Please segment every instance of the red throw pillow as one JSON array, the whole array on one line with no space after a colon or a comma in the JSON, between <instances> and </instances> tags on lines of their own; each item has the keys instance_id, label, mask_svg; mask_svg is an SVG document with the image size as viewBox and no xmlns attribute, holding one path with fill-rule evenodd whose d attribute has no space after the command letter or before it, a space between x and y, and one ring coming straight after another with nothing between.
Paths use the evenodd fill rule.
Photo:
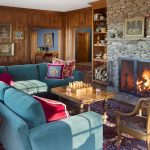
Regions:
<instances>
[{"instance_id":1,"label":"red throw pillow","mask_svg":"<svg viewBox=\"0 0 150 150\"><path fill-rule=\"evenodd\" d=\"M13 86L14 84L14 82L11 76L6 72L1 74L0 75L0 81L2 81L7 84Z\"/></svg>"},{"instance_id":2,"label":"red throw pillow","mask_svg":"<svg viewBox=\"0 0 150 150\"><path fill-rule=\"evenodd\" d=\"M40 102L43 108L45 115L47 123L48 122L50 122L62 119L69 117L69 114L66 108L66 105L60 102L59 102L52 100L51 100L44 98L36 96L33 96L34 98Z\"/></svg>"},{"instance_id":3,"label":"red throw pillow","mask_svg":"<svg viewBox=\"0 0 150 150\"><path fill-rule=\"evenodd\" d=\"M64 64L63 72L62 73L64 78L72 76L73 71L75 68L75 61L74 60L64 61L59 59L55 59L53 63L56 64Z\"/></svg>"},{"instance_id":4,"label":"red throw pillow","mask_svg":"<svg viewBox=\"0 0 150 150\"><path fill-rule=\"evenodd\" d=\"M64 64L65 65L63 69L63 77L66 78L67 77L71 77L73 73L73 71L75 67L75 61L71 60L69 61L65 61Z\"/></svg>"}]
</instances>

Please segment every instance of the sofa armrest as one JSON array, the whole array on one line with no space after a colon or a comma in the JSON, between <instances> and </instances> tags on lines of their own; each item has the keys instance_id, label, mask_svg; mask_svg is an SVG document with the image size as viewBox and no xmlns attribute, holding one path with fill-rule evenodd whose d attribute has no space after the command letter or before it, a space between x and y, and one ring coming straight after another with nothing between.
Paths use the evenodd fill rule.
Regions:
<instances>
[{"instance_id":1,"label":"sofa armrest","mask_svg":"<svg viewBox=\"0 0 150 150\"><path fill-rule=\"evenodd\" d=\"M0 115L2 118L2 123L0 125L0 136L1 142L3 146L6 150L31 150L31 147L29 139L29 133L28 126L24 120L23 120L3 104L0 101Z\"/></svg>"},{"instance_id":2,"label":"sofa armrest","mask_svg":"<svg viewBox=\"0 0 150 150\"><path fill-rule=\"evenodd\" d=\"M74 70L73 72L74 80L77 81L83 81L84 75L85 74L81 71Z\"/></svg>"},{"instance_id":3,"label":"sofa armrest","mask_svg":"<svg viewBox=\"0 0 150 150\"><path fill-rule=\"evenodd\" d=\"M33 150L61 150L102 150L103 134L103 128L102 119L100 115L94 112L88 112L81 114L64 119L59 121L48 123L32 129L30 129L30 136L29 136L32 147Z\"/></svg>"}]
</instances>

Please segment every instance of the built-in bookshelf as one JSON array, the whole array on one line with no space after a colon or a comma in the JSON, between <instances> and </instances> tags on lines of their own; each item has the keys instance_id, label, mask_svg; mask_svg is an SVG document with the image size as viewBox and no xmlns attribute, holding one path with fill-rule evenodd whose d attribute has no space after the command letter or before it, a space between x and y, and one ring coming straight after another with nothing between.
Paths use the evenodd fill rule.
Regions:
<instances>
[{"instance_id":1,"label":"built-in bookshelf","mask_svg":"<svg viewBox=\"0 0 150 150\"><path fill-rule=\"evenodd\" d=\"M98 1L91 3L92 7L92 31L93 35L92 50L92 81L96 83L103 84L107 85L108 81L107 70L107 40L106 42L107 34L107 14L106 1L104 0L100 0L102 1Z\"/></svg>"}]
</instances>

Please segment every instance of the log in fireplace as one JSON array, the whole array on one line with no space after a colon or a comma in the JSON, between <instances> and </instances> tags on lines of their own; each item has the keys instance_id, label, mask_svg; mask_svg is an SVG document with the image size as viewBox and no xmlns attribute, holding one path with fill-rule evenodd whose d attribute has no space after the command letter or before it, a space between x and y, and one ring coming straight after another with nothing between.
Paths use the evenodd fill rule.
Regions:
<instances>
[{"instance_id":1,"label":"log in fireplace","mask_svg":"<svg viewBox=\"0 0 150 150\"><path fill-rule=\"evenodd\" d=\"M119 90L123 92L134 94L141 97L149 97L150 95L150 60L139 60L135 59L119 58Z\"/></svg>"}]
</instances>

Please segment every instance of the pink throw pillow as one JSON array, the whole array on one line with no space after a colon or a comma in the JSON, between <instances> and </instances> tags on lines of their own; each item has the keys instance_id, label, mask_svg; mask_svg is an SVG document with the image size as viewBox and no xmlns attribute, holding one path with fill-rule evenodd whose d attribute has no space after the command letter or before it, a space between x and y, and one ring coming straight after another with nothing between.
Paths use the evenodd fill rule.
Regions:
<instances>
[{"instance_id":1,"label":"pink throw pillow","mask_svg":"<svg viewBox=\"0 0 150 150\"><path fill-rule=\"evenodd\" d=\"M64 64L63 73L62 73L64 78L69 77L71 77L74 69L75 69L75 61L73 60L68 61L64 61L59 59L54 59L56 60L52 63L57 64Z\"/></svg>"},{"instance_id":2,"label":"pink throw pillow","mask_svg":"<svg viewBox=\"0 0 150 150\"><path fill-rule=\"evenodd\" d=\"M69 117L69 114L66 108L66 105L60 102L59 102L52 100L51 100L44 98L36 96L33 96L34 98L40 102L43 108L45 115L47 123L48 122L56 121L62 119Z\"/></svg>"},{"instance_id":3,"label":"pink throw pillow","mask_svg":"<svg viewBox=\"0 0 150 150\"><path fill-rule=\"evenodd\" d=\"M13 86L14 84L14 82L11 76L6 72L1 74L0 75L0 81L2 81L7 84Z\"/></svg>"}]
</instances>

